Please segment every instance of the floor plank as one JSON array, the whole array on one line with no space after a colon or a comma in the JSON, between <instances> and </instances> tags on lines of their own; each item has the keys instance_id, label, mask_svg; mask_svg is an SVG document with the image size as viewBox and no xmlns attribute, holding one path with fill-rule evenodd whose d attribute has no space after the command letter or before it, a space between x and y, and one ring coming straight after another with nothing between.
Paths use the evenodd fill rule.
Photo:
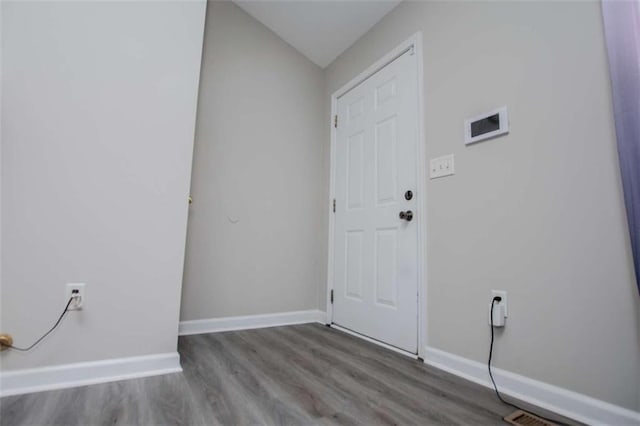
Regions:
<instances>
[{"instance_id":1,"label":"floor plank","mask_svg":"<svg viewBox=\"0 0 640 426\"><path fill-rule=\"evenodd\" d=\"M491 390L339 331L317 324L302 325L179 337L179 344L183 373L2 398L0 402L0 425L316 425L493 425L504 424L500 418L514 410L499 402ZM551 413L536 410L545 416Z\"/></svg>"}]
</instances>

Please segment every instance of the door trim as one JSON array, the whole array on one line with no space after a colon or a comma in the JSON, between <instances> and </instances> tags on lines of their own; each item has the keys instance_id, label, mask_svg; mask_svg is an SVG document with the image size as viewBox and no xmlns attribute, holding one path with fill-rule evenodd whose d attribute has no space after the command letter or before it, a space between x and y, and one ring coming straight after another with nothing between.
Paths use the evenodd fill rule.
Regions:
<instances>
[{"instance_id":1,"label":"door trim","mask_svg":"<svg viewBox=\"0 0 640 426\"><path fill-rule=\"evenodd\" d=\"M417 32L332 94L331 99L330 133L331 137L330 154L330 190L328 203L329 207L328 266L326 304L327 320L328 325L333 323L333 307L331 301L331 292L333 288L335 215L332 208L333 200L335 196L336 148L336 129L334 125L333 117L337 114L337 103L339 98L408 51L413 49L412 53L416 58L418 94L418 112L417 177L417 190L420 195L419 210L416 215L418 220L418 282L417 307L418 315L416 319L418 332L417 339L418 357L424 359L424 348L427 343L427 317L426 313L427 299L427 267L426 224L427 220L426 167L426 144L424 122L424 101L422 32ZM389 347L384 343L358 335L381 346Z\"/></svg>"}]
</instances>

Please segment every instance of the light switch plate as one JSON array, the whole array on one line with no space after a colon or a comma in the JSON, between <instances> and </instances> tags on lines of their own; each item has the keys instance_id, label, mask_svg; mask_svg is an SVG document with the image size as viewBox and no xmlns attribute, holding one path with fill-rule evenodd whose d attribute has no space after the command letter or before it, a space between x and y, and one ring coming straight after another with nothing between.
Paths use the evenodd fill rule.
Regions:
<instances>
[{"instance_id":1,"label":"light switch plate","mask_svg":"<svg viewBox=\"0 0 640 426\"><path fill-rule=\"evenodd\" d=\"M454 159L454 154L443 156L436 158L430 159L430 178L432 179L451 175L455 174Z\"/></svg>"}]
</instances>

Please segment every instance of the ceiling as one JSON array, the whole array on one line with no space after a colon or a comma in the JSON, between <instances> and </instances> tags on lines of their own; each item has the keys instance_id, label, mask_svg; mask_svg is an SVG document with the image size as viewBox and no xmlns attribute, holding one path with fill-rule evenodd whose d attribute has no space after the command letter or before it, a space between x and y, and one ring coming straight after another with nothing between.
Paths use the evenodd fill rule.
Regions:
<instances>
[{"instance_id":1,"label":"ceiling","mask_svg":"<svg viewBox=\"0 0 640 426\"><path fill-rule=\"evenodd\" d=\"M235 3L274 32L284 40L322 68L328 65L379 21L382 17L399 4L401 0L291 0L287 1L277 0L234 0Z\"/></svg>"}]
</instances>

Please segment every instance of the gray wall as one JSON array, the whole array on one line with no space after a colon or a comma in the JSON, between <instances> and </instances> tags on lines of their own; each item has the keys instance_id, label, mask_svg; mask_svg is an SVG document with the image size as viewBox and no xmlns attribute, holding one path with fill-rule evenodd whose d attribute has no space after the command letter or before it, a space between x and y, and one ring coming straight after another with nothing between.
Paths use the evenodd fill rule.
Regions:
<instances>
[{"instance_id":1,"label":"gray wall","mask_svg":"<svg viewBox=\"0 0 640 426\"><path fill-rule=\"evenodd\" d=\"M599 2L403 2L326 70L327 91L325 98L416 31L421 30L424 36L425 126L428 158L455 153L456 176L427 182L428 212L428 345L481 362L486 362L489 339L487 311L491 288L509 291L509 315L507 327L498 334L495 361L498 367L640 411L640 355L639 298L634 284L616 153L609 84ZM508 105L512 128L509 136L467 147L463 143L463 119L502 105ZM326 152L324 181L328 183L328 158Z\"/></svg>"},{"instance_id":2,"label":"gray wall","mask_svg":"<svg viewBox=\"0 0 640 426\"><path fill-rule=\"evenodd\" d=\"M181 319L185 320L312 309L318 307L318 291L326 275L324 257L326 233L322 225L325 215L321 191L325 183L322 165L324 138L323 113L324 80L322 70L234 4L230 2L210 2L208 6L200 87L192 184L193 204L190 209Z\"/></svg>"},{"instance_id":3,"label":"gray wall","mask_svg":"<svg viewBox=\"0 0 640 426\"><path fill-rule=\"evenodd\" d=\"M205 6L204 2L2 2L2 222L1 331L13 334L17 346L29 345L50 327L64 307L66 282L86 282L87 286L86 310L69 313L62 326L30 353L2 352L2 370L176 351L189 186Z\"/></svg>"}]
</instances>

